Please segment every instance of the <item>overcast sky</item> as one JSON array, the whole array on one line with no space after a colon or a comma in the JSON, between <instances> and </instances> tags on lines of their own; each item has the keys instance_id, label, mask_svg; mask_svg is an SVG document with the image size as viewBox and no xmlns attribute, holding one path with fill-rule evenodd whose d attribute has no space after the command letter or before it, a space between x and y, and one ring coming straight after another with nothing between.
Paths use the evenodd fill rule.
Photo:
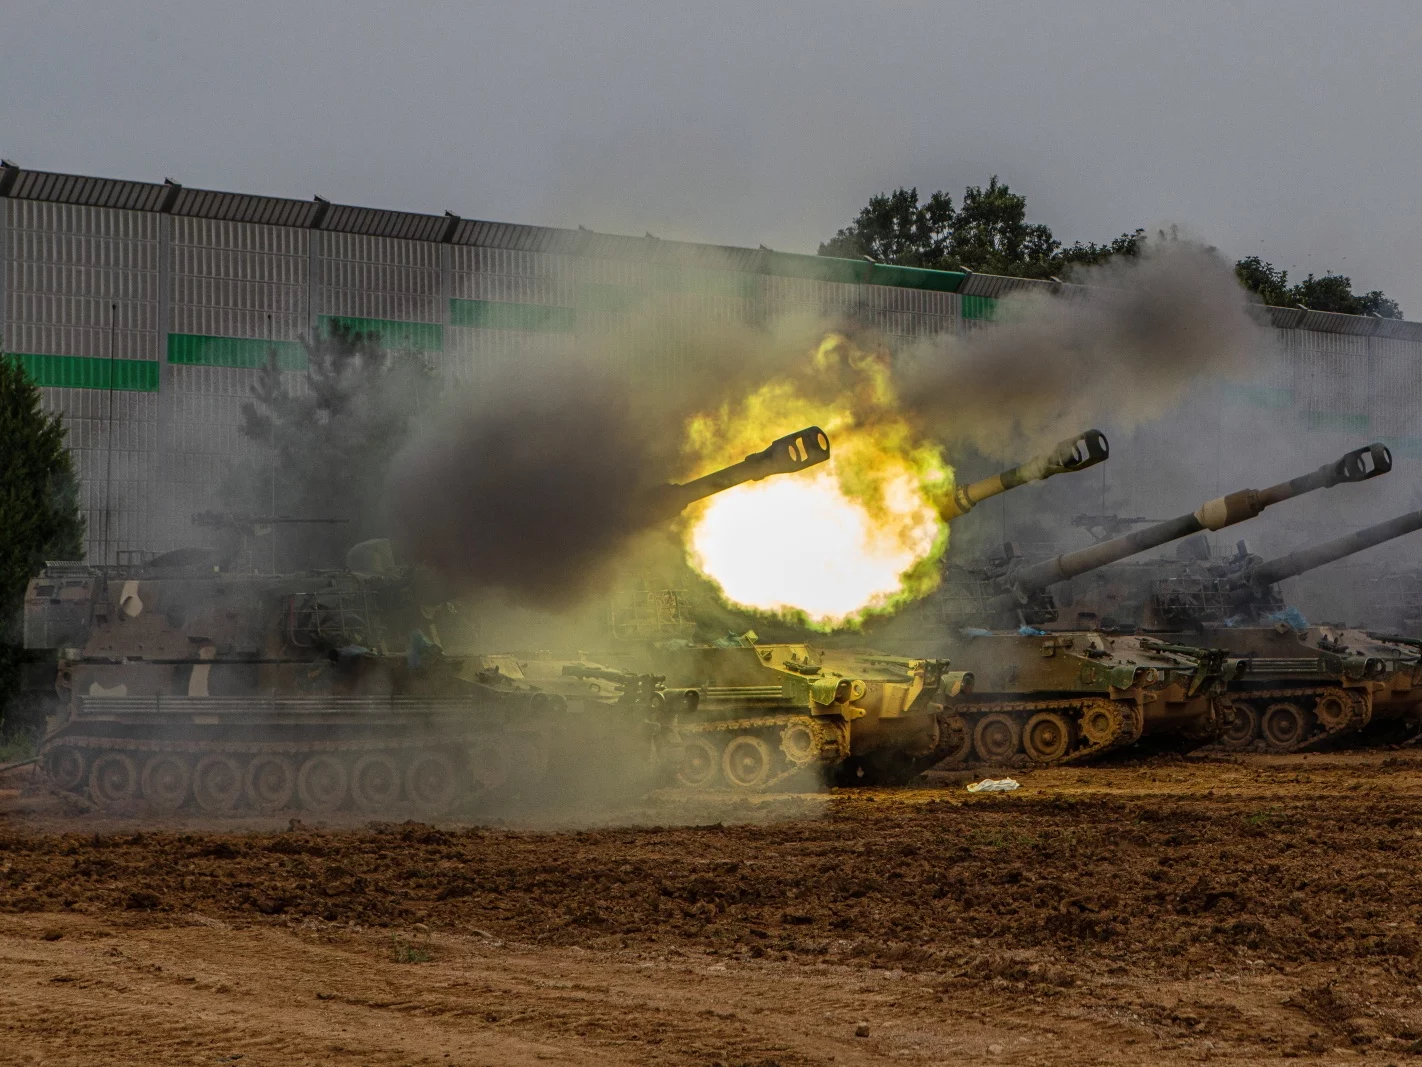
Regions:
<instances>
[{"instance_id":1,"label":"overcast sky","mask_svg":"<svg viewBox=\"0 0 1422 1067\"><path fill-rule=\"evenodd\" d=\"M0 0L0 154L27 167L209 187L504 220L812 252L875 192L903 184L953 193L996 174L1028 197L1029 215L1066 239L1103 240L1137 226L1177 222L1236 257L1256 253L1299 275L1333 269L1398 298L1411 319L1422 315L1422 2L1095 0L841 3L828 0L432 3L97 0L85 3Z\"/></svg>"}]
</instances>

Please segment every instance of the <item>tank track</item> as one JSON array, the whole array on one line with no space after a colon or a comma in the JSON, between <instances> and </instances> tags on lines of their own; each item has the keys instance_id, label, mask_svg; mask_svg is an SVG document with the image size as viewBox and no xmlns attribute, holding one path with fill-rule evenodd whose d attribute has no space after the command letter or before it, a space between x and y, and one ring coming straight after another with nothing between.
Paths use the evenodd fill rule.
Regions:
<instances>
[{"instance_id":1,"label":"tank track","mask_svg":"<svg viewBox=\"0 0 1422 1067\"><path fill-rule=\"evenodd\" d=\"M98 808L121 808L133 802L146 802L161 813L197 809L208 815L314 811L325 814L348 806L367 813L413 811L433 815L444 814L469 801L495 792L514 781L533 785L548 768L548 743L536 723L518 727L417 736L331 740L164 740L86 735L57 736L41 744L40 766L57 790L84 797ZM298 784L317 755L339 764L337 796L327 795L317 807L306 803L307 787ZM229 779L239 779L224 804L204 803L197 780L199 769L211 759L225 760ZM375 761L385 799L376 801L354 778L364 759ZM263 803L252 772L260 757L268 770L288 776L290 782L278 782ZM167 765L170 787L165 796L149 786L149 774L161 756L178 757ZM101 783L95 769L105 755L121 757L111 763L116 777ZM425 758L425 772L441 780L436 784L416 777L416 763Z\"/></svg>"},{"instance_id":2,"label":"tank track","mask_svg":"<svg viewBox=\"0 0 1422 1067\"><path fill-rule=\"evenodd\" d=\"M1285 753L1311 751L1328 742L1364 729L1372 719L1373 699L1370 689L1333 686L1283 687L1272 689L1253 689L1228 694L1235 711L1235 720L1252 722L1252 728L1247 736L1223 739L1218 747L1232 751L1245 751L1262 742L1270 751ZM1285 743L1277 735L1271 738L1265 731L1265 719L1274 707L1289 706L1297 712L1302 729L1296 741ZM1328 713L1320 714L1320 708L1329 708Z\"/></svg>"},{"instance_id":3,"label":"tank track","mask_svg":"<svg viewBox=\"0 0 1422 1067\"><path fill-rule=\"evenodd\" d=\"M673 751L681 750L675 777L686 788L710 788L720 784L744 791L766 791L810 768L837 764L849 755L848 723L804 714L770 714L728 719L672 724L667 740ZM760 743L743 745L745 758L737 763L730 747L747 737ZM765 766L750 759L756 753ZM697 741L705 742L710 748L695 746Z\"/></svg>"},{"instance_id":4,"label":"tank track","mask_svg":"<svg viewBox=\"0 0 1422 1067\"><path fill-rule=\"evenodd\" d=\"M1144 713L1137 703L1105 698L1086 698L1074 700L954 703L939 716L944 734L957 738L957 745L947 744L942 747L949 750L929 771L943 771L1001 764L1024 756L1037 766L1058 766L1088 761L1106 752L1133 744L1143 734ZM1026 730L1035 717L1043 713L1053 713L1065 719L1071 726L1065 750L1059 755L1045 757L1027 751ZM1008 717L1016 726L1016 742L1011 752L987 753L979 739L980 727L989 716ZM1082 727L1091 711L1117 718L1114 729L1104 732L1093 728L1094 739Z\"/></svg>"}]
</instances>

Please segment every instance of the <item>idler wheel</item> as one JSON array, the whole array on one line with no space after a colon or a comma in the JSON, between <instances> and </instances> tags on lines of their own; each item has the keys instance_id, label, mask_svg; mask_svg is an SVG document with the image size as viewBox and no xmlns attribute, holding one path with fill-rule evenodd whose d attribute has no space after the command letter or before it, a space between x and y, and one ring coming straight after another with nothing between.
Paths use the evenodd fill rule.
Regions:
<instances>
[{"instance_id":1,"label":"idler wheel","mask_svg":"<svg viewBox=\"0 0 1422 1067\"><path fill-rule=\"evenodd\" d=\"M692 788L706 788L714 782L720 770L722 754L718 745L709 736L698 734L687 737L682 746L682 754L675 777L682 785Z\"/></svg>"},{"instance_id":2,"label":"idler wheel","mask_svg":"<svg viewBox=\"0 0 1422 1067\"><path fill-rule=\"evenodd\" d=\"M763 785L770 777L773 765L773 756L769 746L762 738L749 734L743 734L731 739L722 755L722 772L727 782L735 788L750 789Z\"/></svg>"},{"instance_id":3,"label":"idler wheel","mask_svg":"<svg viewBox=\"0 0 1422 1067\"><path fill-rule=\"evenodd\" d=\"M245 784L247 798L252 807L263 813L270 813L289 807L296 790L297 772L293 761L283 755L263 754L254 757L248 765Z\"/></svg>"},{"instance_id":4,"label":"idler wheel","mask_svg":"<svg viewBox=\"0 0 1422 1067\"><path fill-rule=\"evenodd\" d=\"M181 808L187 799L191 782L192 770L188 759L176 753L159 753L152 756L146 761L140 778L142 794L154 811L161 812L174 812Z\"/></svg>"},{"instance_id":5,"label":"idler wheel","mask_svg":"<svg viewBox=\"0 0 1422 1067\"><path fill-rule=\"evenodd\" d=\"M128 754L111 752L101 755L95 759L89 774L89 789L95 803L103 808L117 807L137 798L140 790L139 776L133 759Z\"/></svg>"},{"instance_id":6,"label":"idler wheel","mask_svg":"<svg viewBox=\"0 0 1422 1067\"><path fill-rule=\"evenodd\" d=\"M1220 742L1225 748L1238 751L1250 748L1259 734L1260 716L1256 707L1245 701L1230 701L1231 717L1220 738Z\"/></svg>"},{"instance_id":7,"label":"idler wheel","mask_svg":"<svg viewBox=\"0 0 1422 1067\"><path fill-rule=\"evenodd\" d=\"M1064 758L1070 750L1073 739L1072 726L1063 715L1052 711L1044 711L1036 714L1029 719L1023 731L1022 740L1024 751L1035 762L1049 763Z\"/></svg>"},{"instance_id":8,"label":"idler wheel","mask_svg":"<svg viewBox=\"0 0 1422 1067\"><path fill-rule=\"evenodd\" d=\"M46 769L49 777L55 786L63 790L70 791L79 789L84 783L90 770L86 751L75 746L61 745L51 750L46 759Z\"/></svg>"},{"instance_id":9,"label":"idler wheel","mask_svg":"<svg viewBox=\"0 0 1422 1067\"><path fill-rule=\"evenodd\" d=\"M420 751L413 756L406 770L405 779L406 793L418 811L428 816L444 815L455 806L459 798L459 772L454 760L448 754L438 751Z\"/></svg>"},{"instance_id":10,"label":"idler wheel","mask_svg":"<svg viewBox=\"0 0 1422 1067\"><path fill-rule=\"evenodd\" d=\"M814 761L820 750L819 738L811 724L802 722L792 722L783 728L780 735L780 748L789 763L802 767Z\"/></svg>"},{"instance_id":11,"label":"idler wheel","mask_svg":"<svg viewBox=\"0 0 1422 1067\"><path fill-rule=\"evenodd\" d=\"M359 810L368 814L387 810L397 802L401 793L402 776L394 758L387 753L375 752L361 756L353 765L350 777L350 790L353 804Z\"/></svg>"},{"instance_id":12,"label":"idler wheel","mask_svg":"<svg viewBox=\"0 0 1422 1067\"><path fill-rule=\"evenodd\" d=\"M319 753L308 757L303 763L297 775L297 792L302 808L316 812L325 813L332 812L339 808L345 798L348 784L348 775L344 763L335 755L328 753Z\"/></svg>"},{"instance_id":13,"label":"idler wheel","mask_svg":"<svg viewBox=\"0 0 1422 1067\"><path fill-rule=\"evenodd\" d=\"M1121 735L1125 727L1125 719L1120 707L1108 700L1093 700L1086 705L1081 716L1080 723L1082 735L1093 746L1103 746L1113 744Z\"/></svg>"},{"instance_id":14,"label":"idler wheel","mask_svg":"<svg viewBox=\"0 0 1422 1067\"><path fill-rule=\"evenodd\" d=\"M242 794L244 777L238 760L230 755L216 754L206 756L199 760L193 772L192 788L193 796L200 808L211 814L221 814L231 811L236 805Z\"/></svg>"},{"instance_id":15,"label":"idler wheel","mask_svg":"<svg viewBox=\"0 0 1422 1067\"><path fill-rule=\"evenodd\" d=\"M1021 740L1021 728L1015 719L1004 713L991 713L979 720L973 732L973 746L980 760L991 762L1009 759L1017 754Z\"/></svg>"},{"instance_id":16,"label":"idler wheel","mask_svg":"<svg viewBox=\"0 0 1422 1067\"><path fill-rule=\"evenodd\" d=\"M1309 724L1306 713L1298 705L1287 702L1272 704L1265 710L1261 720L1261 732L1268 749L1277 752L1289 752L1297 748L1307 736Z\"/></svg>"}]
</instances>

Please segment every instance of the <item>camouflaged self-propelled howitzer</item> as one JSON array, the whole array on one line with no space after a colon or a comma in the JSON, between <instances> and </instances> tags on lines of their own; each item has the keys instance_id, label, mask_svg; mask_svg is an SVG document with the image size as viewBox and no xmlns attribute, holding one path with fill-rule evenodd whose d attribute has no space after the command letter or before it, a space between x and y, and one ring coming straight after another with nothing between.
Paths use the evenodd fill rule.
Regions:
<instances>
[{"instance_id":1,"label":"camouflaged self-propelled howitzer","mask_svg":"<svg viewBox=\"0 0 1422 1067\"><path fill-rule=\"evenodd\" d=\"M1308 625L1287 611L1277 583L1421 529L1422 511L1417 511L1266 562L1242 549L1229 560L1166 564L1152 580L1145 625L1199 636L1181 637L1224 649L1248 662L1247 674L1231 686L1232 721L1220 741L1228 748L1245 749L1261 744L1275 752L1307 750L1361 731L1372 722L1393 722L1416 714L1422 702L1422 663L1417 642L1342 626Z\"/></svg>"},{"instance_id":2,"label":"camouflaged self-propelled howitzer","mask_svg":"<svg viewBox=\"0 0 1422 1067\"><path fill-rule=\"evenodd\" d=\"M174 811L193 803L205 812L303 810L328 812L348 805L367 812L406 808L437 814L500 788L536 785L560 739L573 729L575 713L621 708L642 722L661 705L660 680L578 663L532 683L512 656L445 655L443 646L454 608L413 568L397 566L388 541L357 544L341 570L285 574L230 573L205 550L180 550L127 569L52 563L28 586L25 610L26 647L57 650L61 706L41 744L40 762L54 784L108 807L144 801L152 811ZM828 439L815 427L787 436L731 467L691 483L651 489L643 506L650 523L674 515L686 504L747 480L803 469L828 458Z\"/></svg>"},{"instance_id":3,"label":"camouflaged self-propelled howitzer","mask_svg":"<svg viewBox=\"0 0 1422 1067\"><path fill-rule=\"evenodd\" d=\"M1166 735L1188 747L1214 741L1230 723L1230 706L1223 690L1244 667L1241 660L1203 640L1175 636L1065 629L1046 631L1058 621L1058 611L1049 591L1054 584L1202 530L1217 530L1254 517L1271 505L1314 490L1370 478L1391 468L1391 457L1379 444L1350 453L1310 474L1259 491L1247 490L1210 501L1192 513L1038 563L1023 565L1007 558L981 600L982 618L1001 629L958 628L941 651L976 677L973 693L950 702L943 717L943 768L975 762L999 763L1021 757L1040 764L1076 761L1134 743L1147 734Z\"/></svg>"},{"instance_id":4,"label":"camouflaged self-propelled howitzer","mask_svg":"<svg viewBox=\"0 0 1422 1067\"><path fill-rule=\"evenodd\" d=\"M937 716L943 702L971 689L972 677L943 660L891 656L877 652L818 648L805 643L762 643L752 632L712 645L667 644L651 652L650 669L666 677L667 755L683 785L702 788L722 784L739 789L765 788L805 770L828 770L877 758L916 759L931 753L941 743ZM1017 467L958 489L941 510L946 519L961 516L982 500L1034 481L1085 469L1107 458L1110 449L1104 435L1092 429Z\"/></svg>"}]
</instances>

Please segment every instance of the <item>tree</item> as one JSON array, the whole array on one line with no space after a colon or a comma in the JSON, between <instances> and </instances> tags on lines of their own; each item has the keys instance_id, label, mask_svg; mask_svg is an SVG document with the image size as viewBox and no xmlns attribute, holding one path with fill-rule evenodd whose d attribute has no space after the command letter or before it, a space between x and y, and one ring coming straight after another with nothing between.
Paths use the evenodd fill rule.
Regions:
<instances>
[{"instance_id":1,"label":"tree","mask_svg":"<svg viewBox=\"0 0 1422 1067\"><path fill-rule=\"evenodd\" d=\"M433 391L433 368L416 352L393 353L384 347L377 333L352 330L338 323L316 338L303 340L307 366L300 388L292 388L273 351L253 387L253 399L243 404L240 433L269 449L265 460L243 466L227 489L234 506L250 514L346 520L338 525L292 525L281 528L281 565L294 568L337 566L352 543L384 533L383 485L387 464L407 439L413 415L428 403Z\"/></svg>"},{"instance_id":2,"label":"tree","mask_svg":"<svg viewBox=\"0 0 1422 1067\"><path fill-rule=\"evenodd\" d=\"M1145 233L1139 229L1103 244L1077 242L1065 249L1047 225L1027 222L1026 196L1015 193L994 174L987 187L967 186L960 209L955 210L950 195L938 191L920 205L916 187L874 196L851 225L820 246L819 255L849 258L867 257L880 262L942 270L965 270L1033 278L1056 277L1073 266L1099 263L1116 256L1138 255Z\"/></svg>"},{"instance_id":3,"label":"tree","mask_svg":"<svg viewBox=\"0 0 1422 1067\"><path fill-rule=\"evenodd\" d=\"M1236 263L1236 275L1245 287L1258 295L1263 303L1276 306L1291 307L1301 305L1312 310L1359 315L1375 315L1382 318L1403 318L1399 304L1378 290L1355 295L1350 277L1331 273L1316 277L1312 272L1302 281L1292 286L1288 285L1288 273L1257 256L1249 256Z\"/></svg>"},{"instance_id":4,"label":"tree","mask_svg":"<svg viewBox=\"0 0 1422 1067\"><path fill-rule=\"evenodd\" d=\"M0 454L5 457L0 466L0 727L8 736L41 725L33 709L23 708L18 700L22 675L26 665L39 659L23 652L21 617L26 586L48 559L82 559L85 524L79 506L79 485L66 443L61 416L41 411L42 395L17 358L0 353Z\"/></svg>"}]
</instances>

